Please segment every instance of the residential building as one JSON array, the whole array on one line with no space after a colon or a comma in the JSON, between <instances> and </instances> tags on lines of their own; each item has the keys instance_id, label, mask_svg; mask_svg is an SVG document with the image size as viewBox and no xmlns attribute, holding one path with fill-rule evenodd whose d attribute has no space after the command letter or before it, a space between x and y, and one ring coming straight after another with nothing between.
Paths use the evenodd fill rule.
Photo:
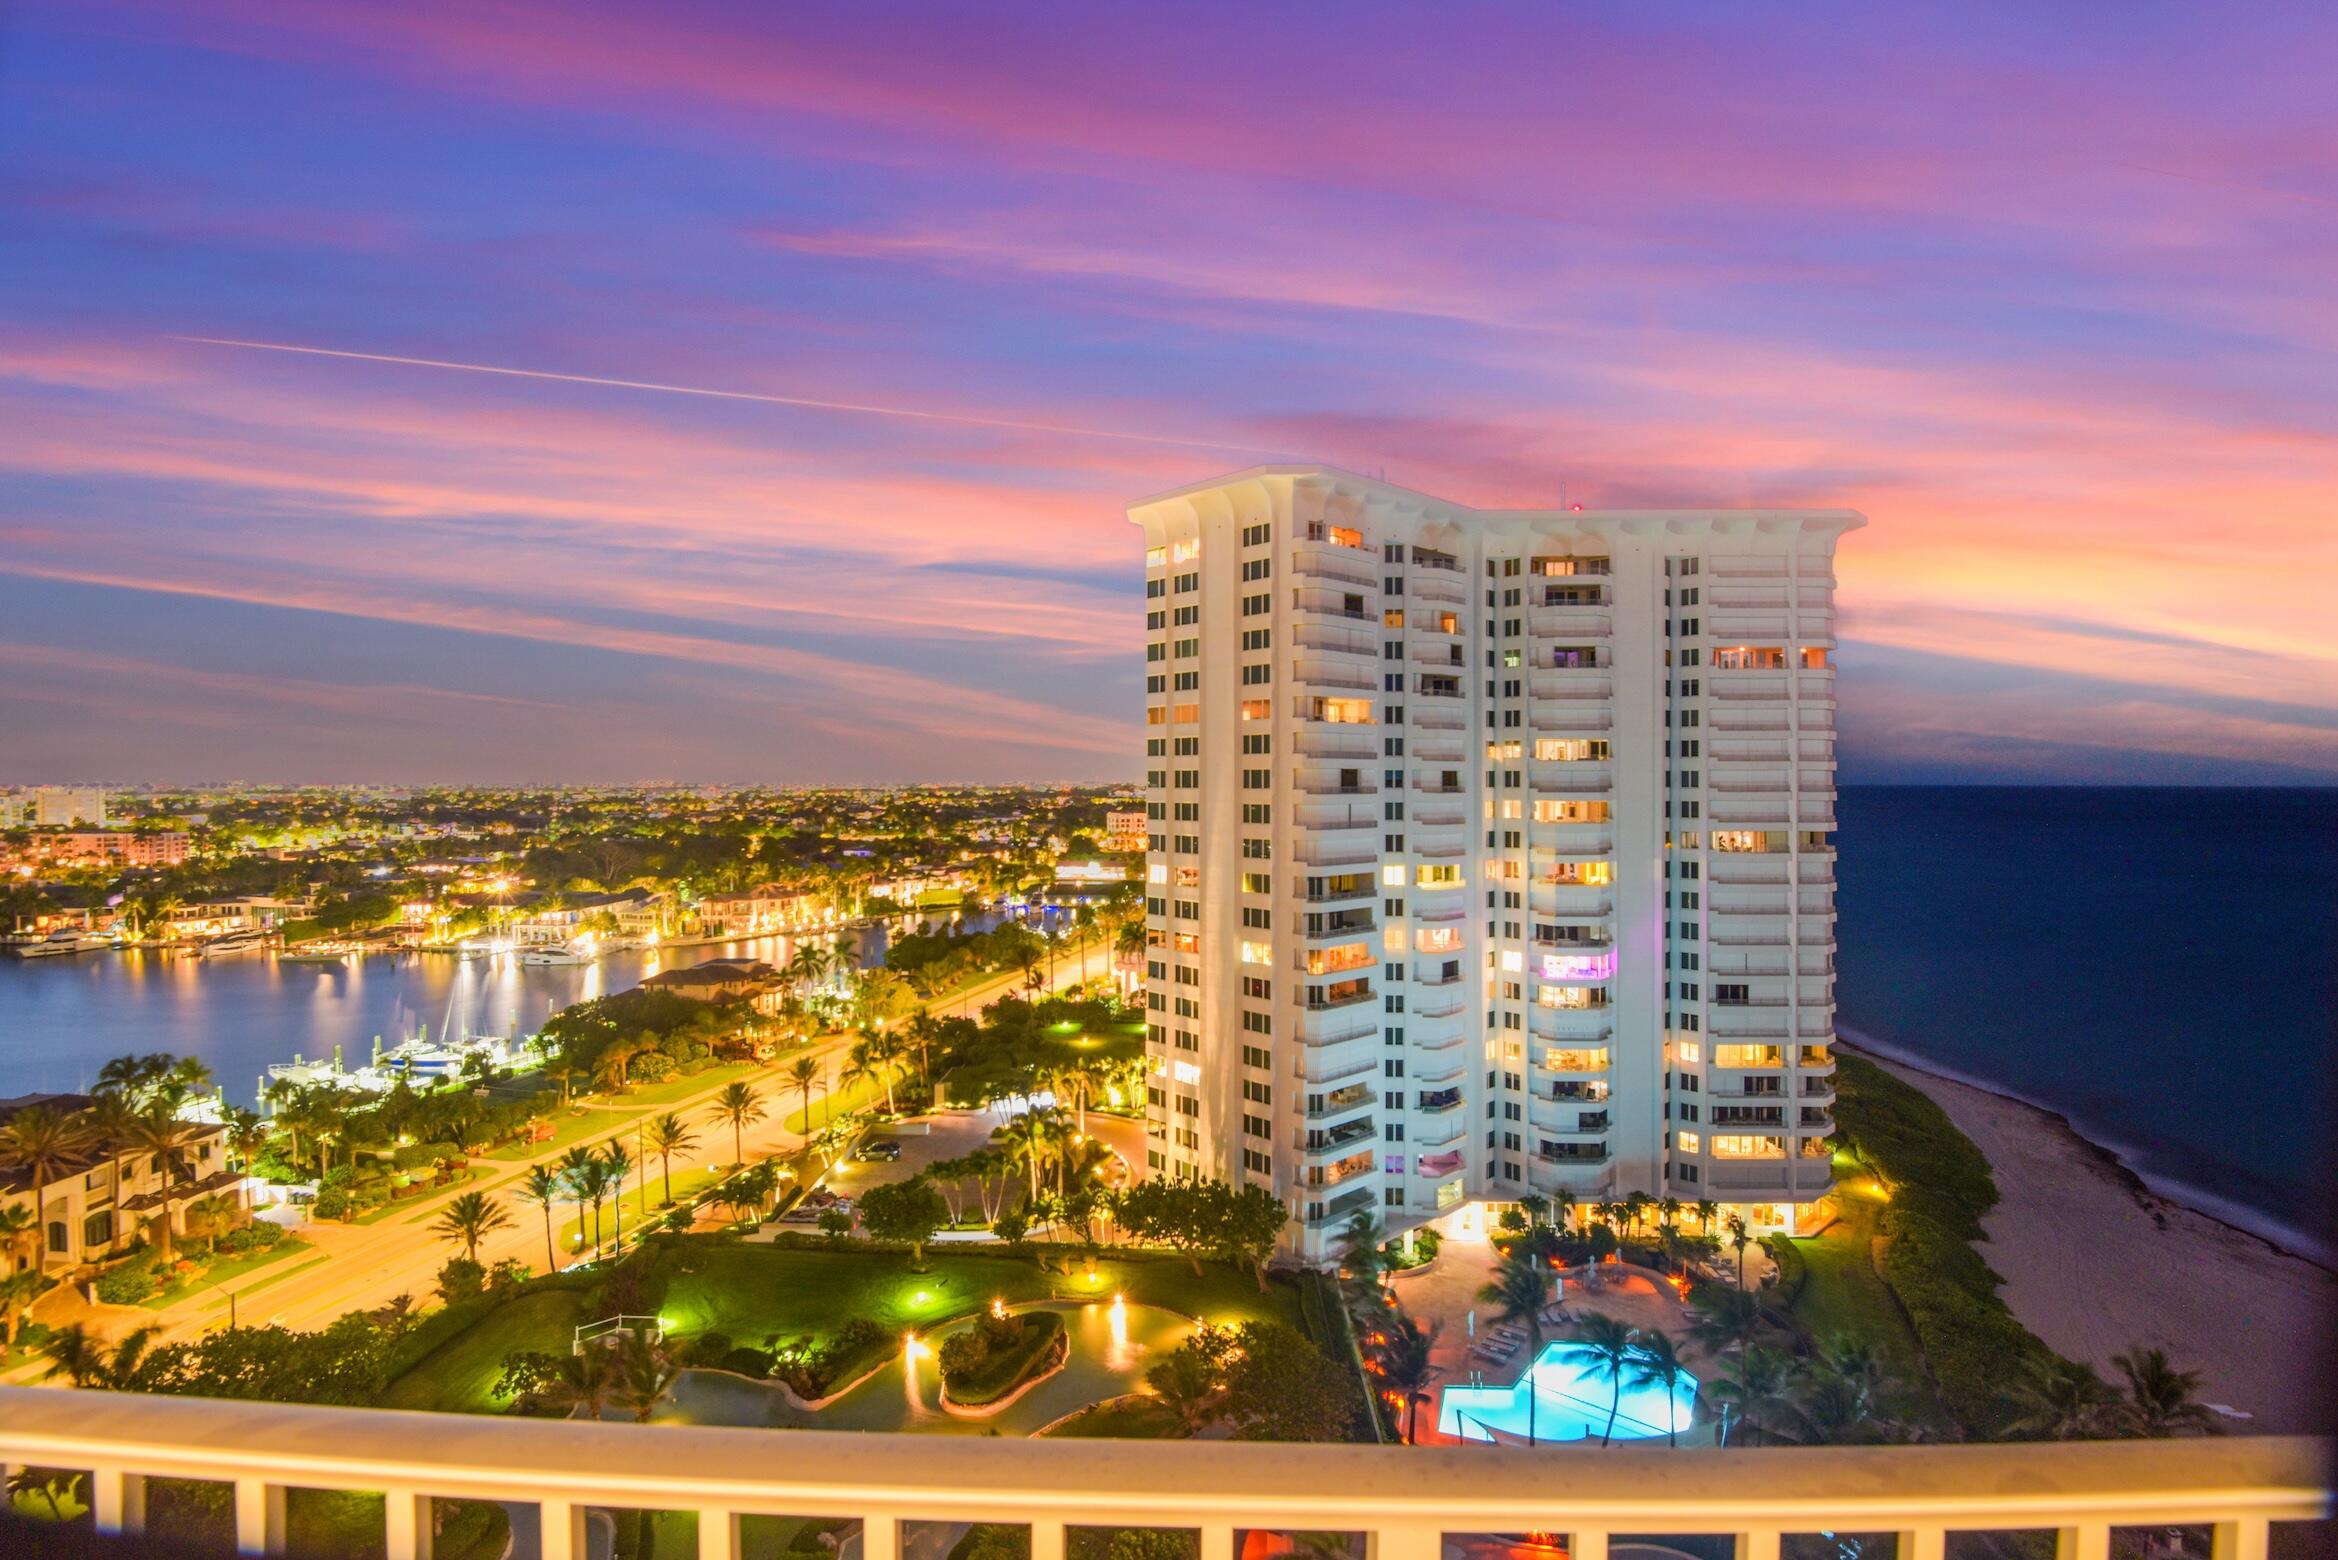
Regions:
<instances>
[{"instance_id":1,"label":"residential building","mask_svg":"<svg viewBox=\"0 0 2338 1560\"><path fill-rule=\"evenodd\" d=\"M156 1217L165 1200L164 1179L154 1154L135 1149L114 1160L115 1145L94 1137L78 1146L69 1165L40 1188L42 1206L33 1211L34 1177L28 1167L0 1159L0 1207L23 1207L36 1213L44 1238L39 1259L44 1268L67 1268L104 1258ZM227 1168L224 1126L190 1121L183 1175L172 1180L168 1189L172 1228L182 1230L188 1203L211 1195L228 1195L248 1207L245 1177ZM89 1095L33 1094L0 1100L0 1127L28 1107L39 1105L66 1117L78 1116L93 1104ZM35 1253L18 1251L10 1260L11 1272L31 1267Z\"/></svg>"},{"instance_id":2,"label":"residential building","mask_svg":"<svg viewBox=\"0 0 2338 1560\"><path fill-rule=\"evenodd\" d=\"M45 786L31 792L32 814L25 822L40 827L69 827L77 824L103 827L107 822L107 793L103 788Z\"/></svg>"},{"instance_id":3,"label":"residential building","mask_svg":"<svg viewBox=\"0 0 2338 1560\"><path fill-rule=\"evenodd\" d=\"M803 890L767 885L745 893L713 895L698 902L695 908L703 926L743 936L761 935L793 929L814 919L814 896Z\"/></svg>"},{"instance_id":4,"label":"residential building","mask_svg":"<svg viewBox=\"0 0 2338 1560\"><path fill-rule=\"evenodd\" d=\"M1107 831L1103 847L1109 851L1134 853L1145 851L1148 831L1146 812L1141 808L1127 810L1113 810L1106 814Z\"/></svg>"},{"instance_id":5,"label":"residential building","mask_svg":"<svg viewBox=\"0 0 2338 1560\"><path fill-rule=\"evenodd\" d=\"M51 842L51 854L56 857L94 860L130 866L173 866L185 862L190 848L190 836L183 832L140 833L117 831L77 831L43 838Z\"/></svg>"},{"instance_id":6,"label":"residential building","mask_svg":"<svg viewBox=\"0 0 2338 1560\"><path fill-rule=\"evenodd\" d=\"M1129 513L1146 535L1150 1170L1240 1179L1272 1189L1293 1211L1292 1249L1311 1261L1332 1254L1359 1213L1396 1232L1540 1192L1589 1203L1633 1193L1723 1204L1759 1232L1791 1227L1830 1189L1834 945L1833 546L1862 517L1841 510L1482 511L1321 466L1263 467L1140 502Z\"/></svg>"}]
</instances>

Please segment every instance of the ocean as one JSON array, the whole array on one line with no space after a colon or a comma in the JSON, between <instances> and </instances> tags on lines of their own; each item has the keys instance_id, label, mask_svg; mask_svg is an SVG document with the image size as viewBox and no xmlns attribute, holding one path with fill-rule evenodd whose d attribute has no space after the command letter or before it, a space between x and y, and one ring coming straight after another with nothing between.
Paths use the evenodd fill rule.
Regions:
<instances>
[{"instance_id":1,"label":"ocean","mask_svg":"<svg viewBox=\"0 0 2338 1560\"><path fill-rule=\"evenodd\" d=\"M2059 1112L2165 1195L2300 1251L2325 1253L2332 1173L2330 1116L2334 908L2338 908L2338 789L1845 787L1839 800L1838 1021L1845 1039Z\"/></svg>"}]
</instances>

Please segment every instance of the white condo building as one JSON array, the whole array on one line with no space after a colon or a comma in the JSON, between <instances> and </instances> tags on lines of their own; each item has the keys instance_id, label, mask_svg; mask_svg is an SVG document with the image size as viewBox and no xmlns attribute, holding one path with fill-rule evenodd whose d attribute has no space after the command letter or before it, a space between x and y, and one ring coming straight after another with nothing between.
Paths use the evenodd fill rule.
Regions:
<instances>
[{"instance_id":1,"label":"white condo building","mask_svg":"<svg viewBox=\"0 0 2338 1560\"><path fill-rule=\"evenodd\" d=\"M1587 1204L1640 1192L1735 1210L1758 1232L1787 1227L1831 1188L1835 816L1833 546L1864 518L1844 510L1481 511L1326 467L1271 465L1134 504L1146 540L1150 1172L1198 1173L1270 1187L1293 1212L1292 1249L1311 1260L1333 1252L1359 1211L1397 1232L1540 1191Z\"/></svg>"}]
</instances>

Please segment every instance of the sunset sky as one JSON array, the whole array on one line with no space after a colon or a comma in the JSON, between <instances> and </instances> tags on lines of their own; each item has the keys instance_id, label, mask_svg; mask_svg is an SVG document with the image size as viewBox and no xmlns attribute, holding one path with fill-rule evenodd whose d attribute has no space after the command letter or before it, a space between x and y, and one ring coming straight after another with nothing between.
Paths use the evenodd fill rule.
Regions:
<instances>
[{"instance_id":1,"label":"sunset sky","mask_svg":"<svg viewBox=\"0 0 2338 1560\"><path fill-rule=\"evenodd\" d=\"M2338 7L1717 5L586 5L500 0L0 4L0 780L835 781L1132 777L1140 770L1141 551L1129 500L1269 458L1323 460L1483 505L1850 505L1871 517L1839 555L1845 780L2333 782L2338 764Z\"/></svg>"}]
</instances>

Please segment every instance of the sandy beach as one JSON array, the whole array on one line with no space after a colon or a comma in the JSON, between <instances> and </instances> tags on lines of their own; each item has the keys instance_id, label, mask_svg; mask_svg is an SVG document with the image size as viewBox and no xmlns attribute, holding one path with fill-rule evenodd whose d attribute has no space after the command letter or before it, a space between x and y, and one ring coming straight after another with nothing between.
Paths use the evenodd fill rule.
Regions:
<instances>
[{"instance_id":1,"label":"sandy beach","mask_svg":"<svg viewBox=\"0 0 2338 1560\"><path fill-rule=\"evenodd\" d=\"M2333 1428L2329 1324L2338 1311L2338 1275L2259 1238L2151 1193L2105 1150L2078 1135L2062 1117L2026 1103L1862 1052L1934 1099L1990 1161L2002 1199L1984 1224L1989 1238L1981 1254L2006 1281L2002 1294L2020 1320L2060 1354L2090 1363L2115 1380L2112 1355L2136 1346L2163 1346L2178 1366L2203 1373L2202 1399L2252 1416L2227 1422L2233 1433L2326 1433Z\"/></svg>"}]
</instances>

